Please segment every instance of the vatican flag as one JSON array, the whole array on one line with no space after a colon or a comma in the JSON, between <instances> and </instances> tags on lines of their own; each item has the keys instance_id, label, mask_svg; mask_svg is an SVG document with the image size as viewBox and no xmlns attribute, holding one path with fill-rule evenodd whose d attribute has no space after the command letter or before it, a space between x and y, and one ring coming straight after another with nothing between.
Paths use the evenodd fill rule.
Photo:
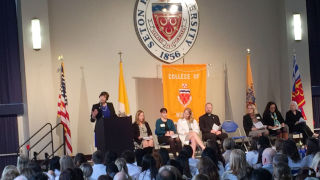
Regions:
<instances>
[{"instance_id":1,"label":"vatican flag","mask_svg":"<svg viewBox=\"0 0 320 180\"><path fill-rule=\"evenodd\" d=\"M119 80L119 96L118 100L119 104L119 116L125 116L129 114L130 113L129 109L129 105L128 100L127 93L124 80L123 71L123 64L121 59L120 63Z\"/></svg>"}]
</instances>

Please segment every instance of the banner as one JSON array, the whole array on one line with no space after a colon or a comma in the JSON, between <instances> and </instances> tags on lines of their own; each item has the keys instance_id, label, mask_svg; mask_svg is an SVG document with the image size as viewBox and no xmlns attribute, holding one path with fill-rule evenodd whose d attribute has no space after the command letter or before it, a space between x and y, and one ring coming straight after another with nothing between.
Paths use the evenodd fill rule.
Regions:
<instances>
[{"instance_id":1,"label":"banner","mask_svg":"<svg viewBox=\"0 0 320 180\"><path fill-rule=\"evenodd\" d=\"M194 118L198 121L200 116L205 113L206 93L206 77L207 73L206 64L197 64L191 65L162 65L163 91L164 103L164 107L168 109L168 118L173 120L175 123L183 114L183 110L187 107L191 108L193 113Z\"/></svg>"}]
</instances>

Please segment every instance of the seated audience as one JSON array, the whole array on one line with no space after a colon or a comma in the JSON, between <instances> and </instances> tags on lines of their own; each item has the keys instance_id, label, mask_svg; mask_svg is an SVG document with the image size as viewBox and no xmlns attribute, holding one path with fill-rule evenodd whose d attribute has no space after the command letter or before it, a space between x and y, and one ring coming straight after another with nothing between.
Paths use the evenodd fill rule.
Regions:
<instances>
[{"instance_id":1,"label":"seated audience","mask_svg":"<svg viewBox=\"0 0 320 180\"><path fill-rule=\"evenodd\" d=\"M103 175L99 176L98 180L113 180L113 178L108 175Z\"/></svg>"},{"instance_id":2,"label":"seated audience","mask_svg":"<svg viewBox=\"0 0 320 180\"><path fill-rule=\"evenodd\" d=\"M135 121L132 126L133 132L134 141L140 146L143 148L152 147L154 146L154 143L152 137L152 133L149 124L145 120L144 112L142 110L138 110L135 117Z\"/></svg>"},{"instance_id":3,"label":"seated audience","mask_svg":"<svg viewBox=\"0 0 320 180\"><path fill-rule=\"evenodd\" d=\"M306 149L307 147L306 156L302 159L301 166L302 167L309 167L311 168L312 161L314 157L317 152L320 152L320 144L318 139L312 138L308 138L307 142L306 143Z\"/></svg>"},{"instance_id":4,"label":"seated audience","mask_svg":"<svg viewBox=\"0 0 320 180\"><path fill-rule=\"evenodd\" d=\"M288 164L288 159L287 155L278 153L274 155L273 160L273 165L276 165L280 163Z\"/></svg>"},{"instance_id":5,"label":"seated audience","mask_svg":"<svg viewBox=\"0 0 320 180\"><path fill-rule=\"evenodd\" d=\"M111 177L112 178L114 178L115 174L119 172L119 171L115 163L113 161L111 164L110 162L107 166L107 170L106 168L107 175Z\"/></svg>"},{"instance_id":6,"label":"seated audience","mask_svg":"<svg viewBox=\"0 0 320 180\"><path fill-rule=\"evenodd\" d=\"M320 152L318 152L314 157L312 162L311 167L316 173L316 177L320 178Z\"/></svg>"},{"instance_id":7,"label":"seated audience","mask_svg":"<svg viewBox=\"0 0 320 180\"><path fill-rule=\"evenodd\" d=\"M122 157L125 159L128 170L128 173L129 175L133 180L138 179L139 175L141 172L141 168L133 163L135 163L135 156L134 152L127 150L122 153Z\"/></svg>"},{"instance_id":8,"label":"seated audience","mask_svg":"<svg viewBox=\"0 0 320 180\"><path fill-rule=\"evenodd\" d=\"M263 135L267 136L269 133L265 126L264 126L262 122L262 118L260 114L258 113L256 108L255 105L251 104L248 104L247 107L247 114L243 116L243 127L245 131L247 136L254 137L262 136Z\"/></svg>"},{"instance_id":9,"label":"seated audience","mask_svg":"<svg viewBox=\"0 0 320 180\"><path fill-rule=\"evenodd\" d=\"M249 150L246 154L246 160L249 165L255 169L259 168L260 166L261 168L261 164L259 163L258 162L259 153L258 150L258 139L257 137L253 137L252 139L251 137L251 143L250 141L251 147L250 145Z\"/></svg>"},{"instance_id":10,"label":"seated audience","mask_svg":"<svg viewBox=\"0 0 320 180\"><path fill-rule=\"evenodd\" d=\"M156 168L159 169L162 165L161 166L162 161L161 163L162 159L161 161L161 156L159 152L159 150L155 149L153 149L151 156L152 154L152 156L155 160L156 164ZM142 158L141 161L141 165L140 165L137 163L138 166L142 167Z\"/></svg>"},{"instance_id":11,"label":"seated audience","mask_svg":"<svg viewBox=\"0 0 320 180\"><path fill-rule=\"evenodd\" d=\"M91 180L91 178L90 178L93 172L93 170L92 166L88 163L83 163L80 165L80 169L82 170L84 178L84 180Z\"/></svg>"},{"instance_id":12,"label":"seated audience","mask_svg":"<svg viewBox=\"0 0 320 180\"><path fill-rule=\"evenodd\" d=\"M274 163L273 172L273 179L276 180L292 180L292 177L290 167L285 163L279 162L281 163L275 164Z\"/></svg>"},{"instance_id":13,"label":"seated audience","mask_svg":"<svg viewBox=\"0 0 320 180\"><path fill-rule=\"evenodd\" d=\"M267 170L263 168L260 168L253 170L251 174L249 179L252 180L272 180L272 173L271 173Z\"/></svg>"},{"instance_id":14,"label":"seated audience","mask_svg":"<svg viewBox=\"0 0 320 180\"><path fill-rule=\"evenodd\" d=\"M3 170L1 177L1 180L12 180L17 177L19 176L19 172L17 168L18 167L16 167L12 165L7 165L9 166L6 166Z\"/></svg>"},{"instance_id":15,"label":"seated audience","mask_svg":"<svg viewBox=\"0 0 320 180\"><path fill-rule=\"evenodd\" d=\"M198 159L194 158L192 158L193 151L191 147L192 146L186 145L184 146L182 151L186 152L186 154L188 158L188 162L191 174L193 176L197 174L197 165L199 161Z\"/></svg>"},{"instance_id":16,"label":"seated audience","mask_svg":"<svg viewBox=\"0 0 320 180\"><path fill-rule=\"evenodd\" d=\"M291 169L292 170L297 170L301 168L301 158L295 143L294 141L289 139L289 140L284 141L283 146L283 154L287 155L288 157L288 165Z\"/></svg>"},{"instance_id":17,"label":"seated audience","mask_svg":"<svg viewBox=\"0 0 320 180\"><path fill-rule=\"evenodd\" d=\"M160 148L158 152L159 152L160 158L161 160L160 167L166 165L170 158L169 155L168 150L165 148Z\"/></svg>"},{"instance_id":18,"label":"seated audience","mask_svg":"<svg viewBox=\"0 0 320 180\"><path fill-rule=\"evenodd\" d=\"M49 162L49 170L47 174L50 180L54 180L56 178L54 177L59 177L60 173L60 165L59 160L60 162L60 157L56 156L54 156Z\"/></svg>"},{"instance_id":19,"label":"seated audience","mask_svg":"<svg viewBox=\"0 0 320 180\"><path fill-rule=\"evenodd\" d=\"M193 156L192 154L193 159L195 157L196 147L199 146L203 150L205 147L202 141L199 136L200 131L199 127L198 122L194 119L193 114L190 108L186 108L184 111L183 116L183 118L178 120L177 127L177 131L179 135L180 140L185 144L188 145L190 143L193 150Z\"/></svg>"},{"instance_id":20,"label":"seated audience","mask_svg":"<svg viewBox=\"0 0 320 180\"><path fill-rule=\"evenodd\" d=\"M272 174L273 174L273 157L275 156L276 152L274 149L270 148L266 148L263 152L262 157L262 164L263 166L261 167L267 170Z\"/></svg>"},{"instance_id":21,"label":"seated audience","mask_svg":"<svg viewBox=\"0 0 320 180\"><path fill-rule=\"evenodd\" d=\"M125 179L129 179L131 180L131 178L128 173L128 169L126 161L124 158L119 158L115 161L115 165L117 166L119 172L114 176L114 179L120 179L118 180Z\"/></svg>"},{"instance_id":22,"label":"seated audience","mask_svg":"<svg viewBox=\"0 0 320 180\"><path fill-rule=\"evenodd\" d=\"M181 140L176 135L177 132L174 124L172 120L167 118L167 109L165 108L161 108L160 110L161 116L156 122L156 130L155 130L157 137L158 135L158 140L159 144L168 144L170 145L170 149L174 156L175 158L176 156L176 154L181 151L182 147Z\"/></svg>"},{"instance_id":23,"label":"seated audience","mask_svg":"<svg viewBox=\"0 0 320 180\"><path fill-rule=\"evenodd\" d=\"M231 138L226 138L225 140L224 138L223 144L223 148L225 152L223 153L223 157L225 161L225 163L229 163L229 161L230 155L232 150L235 149L235 143L233 139Z\"/></svg>"},{"instance_id":24,"label":"seated audience","mask_svg":"<svg viewBox=\"0 0 320 180\"><path fill-rule=\"evenodd\" d=\"M306 167L305 167L301 169L300 170L296 176L295 175L295 180L305 180L307 178L316 177L316 173L315 172L312 168Z\"/></svg>"},{"instance_id":25,"label":"seated audience","mask_svg":"<svg viewBox=\"0 0 320 180\"><path fill-rule=\"evenodd\" d=\"M270 142L268 137L262 136L261 135L258 139L257 145L259 154L258 159L258 163L261 163L262 165L262 155L263 151L267 148L270 148L271 146Z\"/></svg>"},{"instance_id":26,"label":"seated audience","mask_svg":"<svg viewBox=\"0 0 320 180\"><path fill-rule=\"evenodd\" d=\"M103 163L104 157L103 158L103 154L102 152L98 150L99 151L95 151L92 156L92 160L94 164L92 167L93 171L91 177L89 177L93 180L97 180L100 175L106 175L106 167Z\"/></svg>"},{"instance_id":27,"label":"seated audience","mask_svg":"<svg viewBox=\"0 0 320 180\"><path fill-rule=\"evenodd\" d=\"M290 110L286 113L286 117L285 122L288 126L289 128L289 132L292 133L302 133L303 135L303 143L306 143L306 141L308 137L313 137L311 136L315 135L317 138L318 134L314 134L308 126L306 124L303 118L303 116L299 109L299 108L296 102L295 101L291 101L290 106Z\"/></svg>"},{"instance_id":28,"label":"seated audience","mask_svg":"<svg viewBox=\"0 0 320 180\"><path fill-rule=\"evenodd\" d=\"M222 179L226 179L233 180L241 179L249 176L252 170L252 169L248 164L246 161L245 153L242 150L238 149L233 149L230 155L230 161L229 165L230 169L223 173ZM261 137L263 137L262 135Z\"/></svg>"},{"instance_id":29,"label":"seated audience","mask_svg":"<svg viewBox=\"0 0 320 180\"><path fill-rule=\"evenodd\" d=\"M142 165L142 169L138 179L141 180L155 180L158 172L158 169L157 169L155 160L151 155L147 154L143 156Z\"/></svg>"},{"instance_id":30,"label":"seated audience","mask_svg":"<svg viewBox=\"0 0 320 180\"><path fill-rule=\"evenodd\" d=\"M160 168L156 179L159 180L181 180L182 178L180 171L175 167L170 165L165 165Z\"/></svg>"},{"instance_id":31,"label":"seated audience","mask_svg":"<svg viewBox=\"0 0 320 180\"><path fill-rule=\"evenodd\" d=\"M104 162L104 166L105 164L106 166L111 163L114 163L118 157L117 153L116 153L112 151L107 151L105 154Z\"/></svg>"},{"instance_id":32,"label":"seated audience","mask_svg":"<svg viewBox=\"0 0 320 180\"><path fill-rule=\"evenodd\" d=\"M72 168L67 168L62 171L61 172L60 177L59 175L59 180L77 180L76 177L75 173Z\"/></svg>"},{"instance_id":33,"label":"seated audience","mask_svg":"<svg viewBox=\"0 0 320 180\"><path fill-rule=\"evenodd\" d=\"M17 168L19 172L20 174L21 172L21 170L27 167L29 163L29 159L28 157L24 155L20 155L19 157L18 155L17 162Z\"/></svg>"},{"instance_id":34,"label":"seated audience","mask_svg":"<svg viewBox=\"0 0 320 180\"><path fill-rule=\"evenodd\" d=\"M218 173L220 177L222 176L225 170L224 166L225 164L219 160L219 156L216 150L211 148L207 148L202 152L201 157L209 157L215 165L217 167Z\"/></svg>"},{"instance_id":35,"label":"seated audience","mask_svg":"<svg viewBox=\"0 0 320 180\"><path fill-rule=\"evenodd\" d=\"M191 171L190 170L189 161L188 152L184 150L182 150L179 154L177 158L176 159L176 160L180 165L182 168L182 173L183 179L191 179L192 177Z\"/></svg>"},{"instance_id":36,"label":"seated audience","mask_svg":"<svg viewBox=\"0 0 320 180\"><path fill-rule=\"evenodd\" d=\"M202 133L202 137L203 141L211 140L213 141L220 140L222 143L224 139L228 137L229 136L225 133L221 131L221 128L217 130L218 129L213 129L213 125L220 126L221 124L218 116L213 114L212 113L212 103L207 102L205 106L205 111L206 113L199 118L199 123L200 129Z\"/></svg>"},{"instance_id":37,"label":"seated audience","mask_svg":"<svg viewBox=\"0 0 320 180\"><path fill-rule=\"evenodd\" d=\"M192 180L209 180L209 177L206 175L202 174L198 174L194 176L193 176Z\"/></svg>"},{"instance_id":38,"label":"seated audience","mask_svg":"<svg viewBox=\"0 0 320 180\"><path fill-rule=\"evenodd\" d=\"M87 161L87 160L84 154L82 153L77 153L75 157L74 156L74 161L75 167L81 167L79 166L83 163L86 163Z\"/></svg>"},{"instance_id":39,"label":"seated audience","mask_svg":"<svg viewBox=\"0 0 320 180\"><path fill-rule=\"evenodd\" d=\"M84 176L82 171L79 167L75 167L73 170L75 174L75 179L78 180L84 180Z\"/></svg>"},{"instance_id":40,"label":"seated audience","mask_svg":"<svg viewBox=\"0 0 320 180\"><path fill-rule=\"evenodd\" d=\"M275 144L275 149L277 153L282 153L283 142L286 140L282 139L276 139Z\"/></svg>"},{"instance_id":41,"label":"seated audience","mask_svg":"<svg viewBox=\"0 0 320 180\"><path fill-rule=\"evenodd\" d=\"M203 156L205 157L201 157L199 162L198 164L198 168L199 174L202 174L208 176L208 179L211 180L219 180L220 178L217 167L214 163L208 156Z\"/></svg>"},{"instance_id":42,"label":"seated audience","mask_svg":"<svg viewBox=\"0 0 320 180\"><path fill-rule=\"evenodd\" d=\"M275 135L279 138L288 139L288 127L285 125L284 120L281 114L278 109L276 104L273 102L268 102L268 103L263 114L263 124L265 124L266 125L270 135Z\"/></svg>"}]
</instances>

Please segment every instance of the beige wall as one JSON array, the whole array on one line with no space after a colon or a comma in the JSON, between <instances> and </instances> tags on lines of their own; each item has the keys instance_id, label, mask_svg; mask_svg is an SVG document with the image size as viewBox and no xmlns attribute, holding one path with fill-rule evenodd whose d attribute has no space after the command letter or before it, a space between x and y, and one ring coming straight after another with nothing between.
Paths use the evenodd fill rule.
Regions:
<instances>
[{"instance_id":1,"label":"beige wall","mask_svg":"<svg viewBox=\"0 0 320 180\"><path fill-rule=\"evenodd\" d=\"M134 0L49 0L32 0L27 2L22 0L22 20L24 47L24 53L28 103L28 115L31 134L43 124L48 121L55 122L57 98L59 90L59 74L55 72L59 65L57 58L62 53L65 59L65 66L67 90L71 123L72 141L74 152L92 153L93 125L89 123L89 115L92 104L98 102L98 94L103 90L110 92L110 101L114 103L117 110L119 50L123 52L125 78L131 111L133 115L139 107L138 101L141 88L137 87L136 78L161 78L161 62L153 58L141 45L136 35L133 20ZM231 117L242 126L242 118L245 108L246 48L250 48L252 53L251 63L257 98L257 107L261 114L268 100L276 101L284 114L290 98L291 84L291 48L295 47L298 54L298 61L302 75L307 103L306 110L308 118L312 116L306 23L303 25L304 30L303 41L297 43L292 41L290 24L292 11L297 11L302 13L304 24L306 20L305 7L299 0L292 1L264 0L244 0L240 1L228 0L197 0L200 12L200 28L197 41L185 58L185 63L196 63L213 64L209 71L210 75L207 80L207 101L214 103L214 112L219 115L222 121L227 117ZM40 18L42 27L43 48L38 52L32 50L30 28L30 19L35 16ZM226 99L224 65L228 68L228 84L230 100L225 105ZM147 121L155 121L153 113ZM227 116L225 112L233 112Z\"/></svg>"}]
</instances>

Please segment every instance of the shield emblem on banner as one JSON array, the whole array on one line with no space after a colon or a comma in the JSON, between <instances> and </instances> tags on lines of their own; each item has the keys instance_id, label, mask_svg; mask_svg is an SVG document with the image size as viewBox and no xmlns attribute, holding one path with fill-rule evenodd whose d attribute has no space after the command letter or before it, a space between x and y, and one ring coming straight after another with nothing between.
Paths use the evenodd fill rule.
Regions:
<instances>
[{"instance_id":1,"label":"shield emblem on banner","mask_svg":"<svg viewBox=\"0 0 320 180\"><path fill-rule=\"evenodd\" d=\"M185 107L190 103L192 99L190 91L191 90L184 87L188 86L184 84L183 87L183 89L179 89L179 92L178 101Z\"/></svg>"},{"instance_id":2,"label":"shield emblem on banner","mask_svg":"<svg viewBox=\"0 0 320 180\"><path fill-rule=\"evenodd\" d=\"M161 35L164 38L169 41L173 39L179 30L181 25L182 15L182 7L180 3L153 3L152 6L152 10L153 20L156 27L158 31Z\"/></svg>"}]
</instances>

